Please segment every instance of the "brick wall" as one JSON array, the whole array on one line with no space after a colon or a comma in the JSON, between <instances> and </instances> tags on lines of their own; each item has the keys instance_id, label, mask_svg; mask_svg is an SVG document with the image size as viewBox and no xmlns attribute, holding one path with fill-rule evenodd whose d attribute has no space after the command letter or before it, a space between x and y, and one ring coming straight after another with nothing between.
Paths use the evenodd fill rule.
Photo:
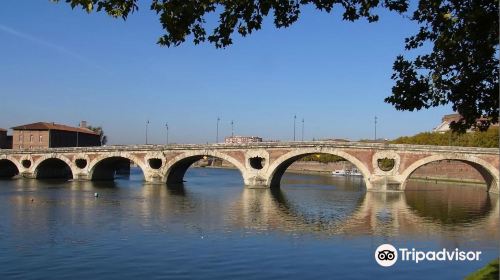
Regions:
<instances>
[{"instance_id":1,"label":"brick wall","mask_svg":"<svg viewBox=\"0 0 500 280\"><path fill-rule=\"evenodd\" d=\"M13 142L12 149L32 149L49 148L49 132L41 130L37 131L37 130L28 131L14 130L13 135Z\"/></svg>"},{"instance_id":2,"label":"brick wall","mask_svg":"<svg viewBox=\"0 0 500 280\"><path fill-rule=\"evenodd\" d=\"M443 161L433 162L425 165L417 169L409 178L424 178L428 177L432 178L453 179L463 180L484 181L484 180L480 173L474 168L468 164L458 161L451 161L445 160Z\"/></svg>"}]
</instances>

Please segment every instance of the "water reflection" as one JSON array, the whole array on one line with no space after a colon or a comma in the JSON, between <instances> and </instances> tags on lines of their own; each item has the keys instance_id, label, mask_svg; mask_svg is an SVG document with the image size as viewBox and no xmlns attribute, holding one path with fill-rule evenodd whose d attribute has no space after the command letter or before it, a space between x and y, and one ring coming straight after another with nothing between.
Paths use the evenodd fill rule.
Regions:
<instances>
[{"instance_id":1,"label":"water reflection","mask_svg":"<svg viewBox=\"0 0 500 280\"><path fill-rule=\"evenodd\" d=\"M479 187L438 185L433 191L417 191L382 193L374 192L363 193L349 187L349 181L338 187L330 187L321 185L326 182L333 183L327 178L321 178L314 184L301 184L310 180L309 177L304 180L294 178L280 189L263 190L259 189L243 189L240 199L233 204L231 220L236 227L258 230L275 230L302 233L312 232L329 235L365 235L388 236L406 235L415 236L429 233L454 235L458 230L467 235L487 236L487 238L498 237L499 216L498 197L492 196Z\"/></svg>"},{"instance_id":2,"label":"water reflection","mask_svg":"<svg viewBox=\"0 0 500 280\"><path fill-rule=\"evenodd\" d=\"M82 236L96 229L122 230L130 227L156 231L188 230L193 232L262 231L288 232L300 234L355 236L387 236L433 234L449 236L459 233L478 238L484 236L499 238L499 198L474 187L450 186L439 186L432 190L385 193L365 192L362 180L344 180L336 178L300 175L286 175L281 189L251 189L240 186L235 173L233 181L206 184L201 179L207 171L203 169L202 176L180 186L172 187L139 183L139 180L118 180L114 182L63 182L28 180L3 181L0 192L2 225L8 225L13 234L23 236L43 232L52 241L74 234ZM99 199L93 196L93 192L99 192Z\"/></svg>"},{"instance_id":3,"label":"water reflection","mask_svg":"<svg viewBox=\"0 0 500 280\"><path fill-rule=\"evenodd\" d=\"M422 185L428 185L432 186L425 191L411 191L411 189L405 193L405 198L407 203L418 215L434 221L444 225L466 225L482 219L488 213L492 212L497 205L498 201L490 193L483 191L478 191L476 187L467 186L447 185L436 186L435 184L427 183L418 183L419 187ZM417 183L412 182L415 186Z\"/></svg>"},{"instance_id":4,"label":"water reflection","mask_svg":"<svg viewBox=\"0 0 500 280\"><path fill-rule=\"evenodd\" d=\"M242 186L241 175L235 170L192 169L188 171L185 184L178 187L144 184L140 172L133 172L128 180L121 178L113 182L58 182L20 179L0 182L0 278L5 275L21 279L44 278L182 278L190 279L205 275L207 279L252 279L331 278L331 274L343 278L387 277L374 262L372 253L376 245L386 242L413 246L419 239L426 248L464 248L481 249L485 257L484 261L473 265L433 263L395 267L407 275L434 276L453 279L462 278L498 255L499 225L498 196L490 196L480 188L453 186L401 193L374 193L365 191L362 180L300 175L284 175L281 189L249 189Z\"/></svg>"}]
</instances>

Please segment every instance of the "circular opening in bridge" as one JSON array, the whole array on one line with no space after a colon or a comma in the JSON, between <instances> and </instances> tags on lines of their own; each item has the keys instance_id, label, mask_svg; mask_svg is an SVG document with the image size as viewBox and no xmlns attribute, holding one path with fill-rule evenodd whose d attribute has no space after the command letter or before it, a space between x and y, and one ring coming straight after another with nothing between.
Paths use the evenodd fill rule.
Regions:
<instances>
[{"instance_id":1,"label":"circular opening in bridge","mask_svg":"<svg viewBox=\"0 0 500 280\"><path fill-rule=\"evenodd\" d=\"M24 168L30 168L32 163L31 162L30 160L22 160L22 164Z\"/></svg>"},{"instance_id":2,"label":"circular opening in bridge","mask_svg":"<svg viewBox=\"0 0 500 280\"><path fill-rule=\"evenodd\" d=\"M264 167L265 163L265 159L261 157L253 157L249 159L250 166L255 169L260 170Z\"/></svg>"},{"instance_id":3,"label":"circular opening in bridge","mask_svg":"<svg viewBox=\"0 0 500 280\"><path fill-rule=\"evenodd\" d=\"M13 162L9 160L3 159L4 160L0 160L0 178L11 178L19 174L19 171L17 167Z\"/></svg>"},{"instance_id":4,"label":"circular opening in bridge","mask_svg":"<svg viewBox=\"0 0 500 280\"><path fill-rule=\"evenodd\" d=\"M157 169L161 168L162 164L162 160L158 158L152 158L148 160L149 166L153 169Z\"/></svg>"},{"instance_id":5,"label":"circular opening in bridge","mask_svg":"<svg viewBox=\"0 0 500 280\"><path fill-rule=\"evenodd\" d=\"M87 160L85 159L76 159L75 163L78 168L81 169L85 168L87 165Z\"/></svg>"},{"instance_id":6,"label":"circular opening in bridge","mask_svg":"<svg viewBox=\"0 0 500 280\"><path fill-rule=\"evenodd\" d=\"M389 171L393 169L395 165L395 160L393 159L387 158L383 158L377 160L378 167L383 171Z\"/></svg>"}]
</instances>

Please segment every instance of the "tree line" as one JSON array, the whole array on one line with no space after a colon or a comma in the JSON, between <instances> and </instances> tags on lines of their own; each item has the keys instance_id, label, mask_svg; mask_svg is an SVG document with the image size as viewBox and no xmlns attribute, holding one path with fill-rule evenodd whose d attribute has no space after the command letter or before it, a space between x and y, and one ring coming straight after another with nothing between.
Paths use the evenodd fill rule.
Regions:
<instances>
[{"instance_id":1,"label":"tree line","mask_svg":"<svg viewBox=\"0 0 500 280\"><path fill-rule=\"evenodd\" d=\"M491 127L486 131L475 131L463 134L449 131L443 133L435 132L424 132L411 136L404 136L388 141L388 143L395 144L425 145L448 146L476 147L489 148L498 148L500 139L499 134L499 126ZM339 156L328 154L311 154L313 155L308 155L302 158L301 161L313 161L323 163L346 161L345 159ZM386 162L380 162L381 166L389 166L394 163Z\"/></svg>"},{"instance_id":2,"label":"tree line","mask_svg":"<svg viewBox=\"0 0 500 280\"><path fill-rule=\"evenodd\" d=\"M413 136L408 136L400 137L389 142L395 144L403 144L426 145L449 146L477 147L490 148L499 148L499 127L491 127L486 131L476 131L464 134L448 131L444 133L432 132L427 132L419 133Z\"/></svg>"}]
</instances>

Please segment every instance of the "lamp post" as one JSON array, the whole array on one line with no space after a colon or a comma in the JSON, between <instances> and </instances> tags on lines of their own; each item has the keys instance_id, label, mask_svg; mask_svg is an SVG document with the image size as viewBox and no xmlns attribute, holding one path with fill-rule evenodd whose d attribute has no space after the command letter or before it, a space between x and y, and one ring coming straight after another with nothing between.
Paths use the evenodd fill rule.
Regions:
<instances>
[{"instance_id":1,"label":"lamp post","mask_svg":"<svg viewBox=\"0 0 500 280\"><path fill-rule=\"evenodd\" d=\"M376 142L377 138L377 116L375 116L374 119L374 139Z\"/></svg>"},{"instance_id":2,"label":"lamp post","mask_svg":"<svg viewBox=\"0 0 500 280\"><path fill-rule=\"evenodd\" d=\"M166 128L166 145L170 144L169 143L169 128L168 123L165 124Z\"/></svg>"},{"instance_id":3,"label":"lamp post","mask_svg":"<svg viewBox=\"0 0 500 280\"><path fill-rule=\"evenodd\" d=\"M296 115L294 115L293 128L293 141L297 140L296 139Z\"/></svg>"},{"instance_id":4,"label":"lamp post","mask_svg":"<svg viewBox=\"0 0 500 280\"><path fill-rule=\"evenodd\" d=\"M234 122L232 119L231 124L231 137L234 137Z\"/></svg>"},{"instance_id":5,"label":"lamp post","mask_svg":"<svg viewBox=\"0 0 500 280\"><path fill-rule=\"evenodd\" d=\"M218 138L219 140L219 125L220 119L221 118L217 117L217 121L216 132L216 143L220 142L219 141Z\"/></svg>"},{"instance_id":6,"label":"lamp post","mask_svg":"<svg viewBox=\"0 0 500 280\"><path fill-rule=\"evenodd\" d=\"M302 136L301 134L301 140L304 141L304 118L302 118L302 134L301 132Z\"/></svg>"},{"instance_id":7,"label":"lamp post","mask_svg":"<svg viewBox=\"0 0 500 280\"><path fill-rule=\"evenodd\" d=\"M145 138L145 142L147 146L148 143L148 130L149 120L147 120L146 125Z\"/></svg>"}]
</instances>

